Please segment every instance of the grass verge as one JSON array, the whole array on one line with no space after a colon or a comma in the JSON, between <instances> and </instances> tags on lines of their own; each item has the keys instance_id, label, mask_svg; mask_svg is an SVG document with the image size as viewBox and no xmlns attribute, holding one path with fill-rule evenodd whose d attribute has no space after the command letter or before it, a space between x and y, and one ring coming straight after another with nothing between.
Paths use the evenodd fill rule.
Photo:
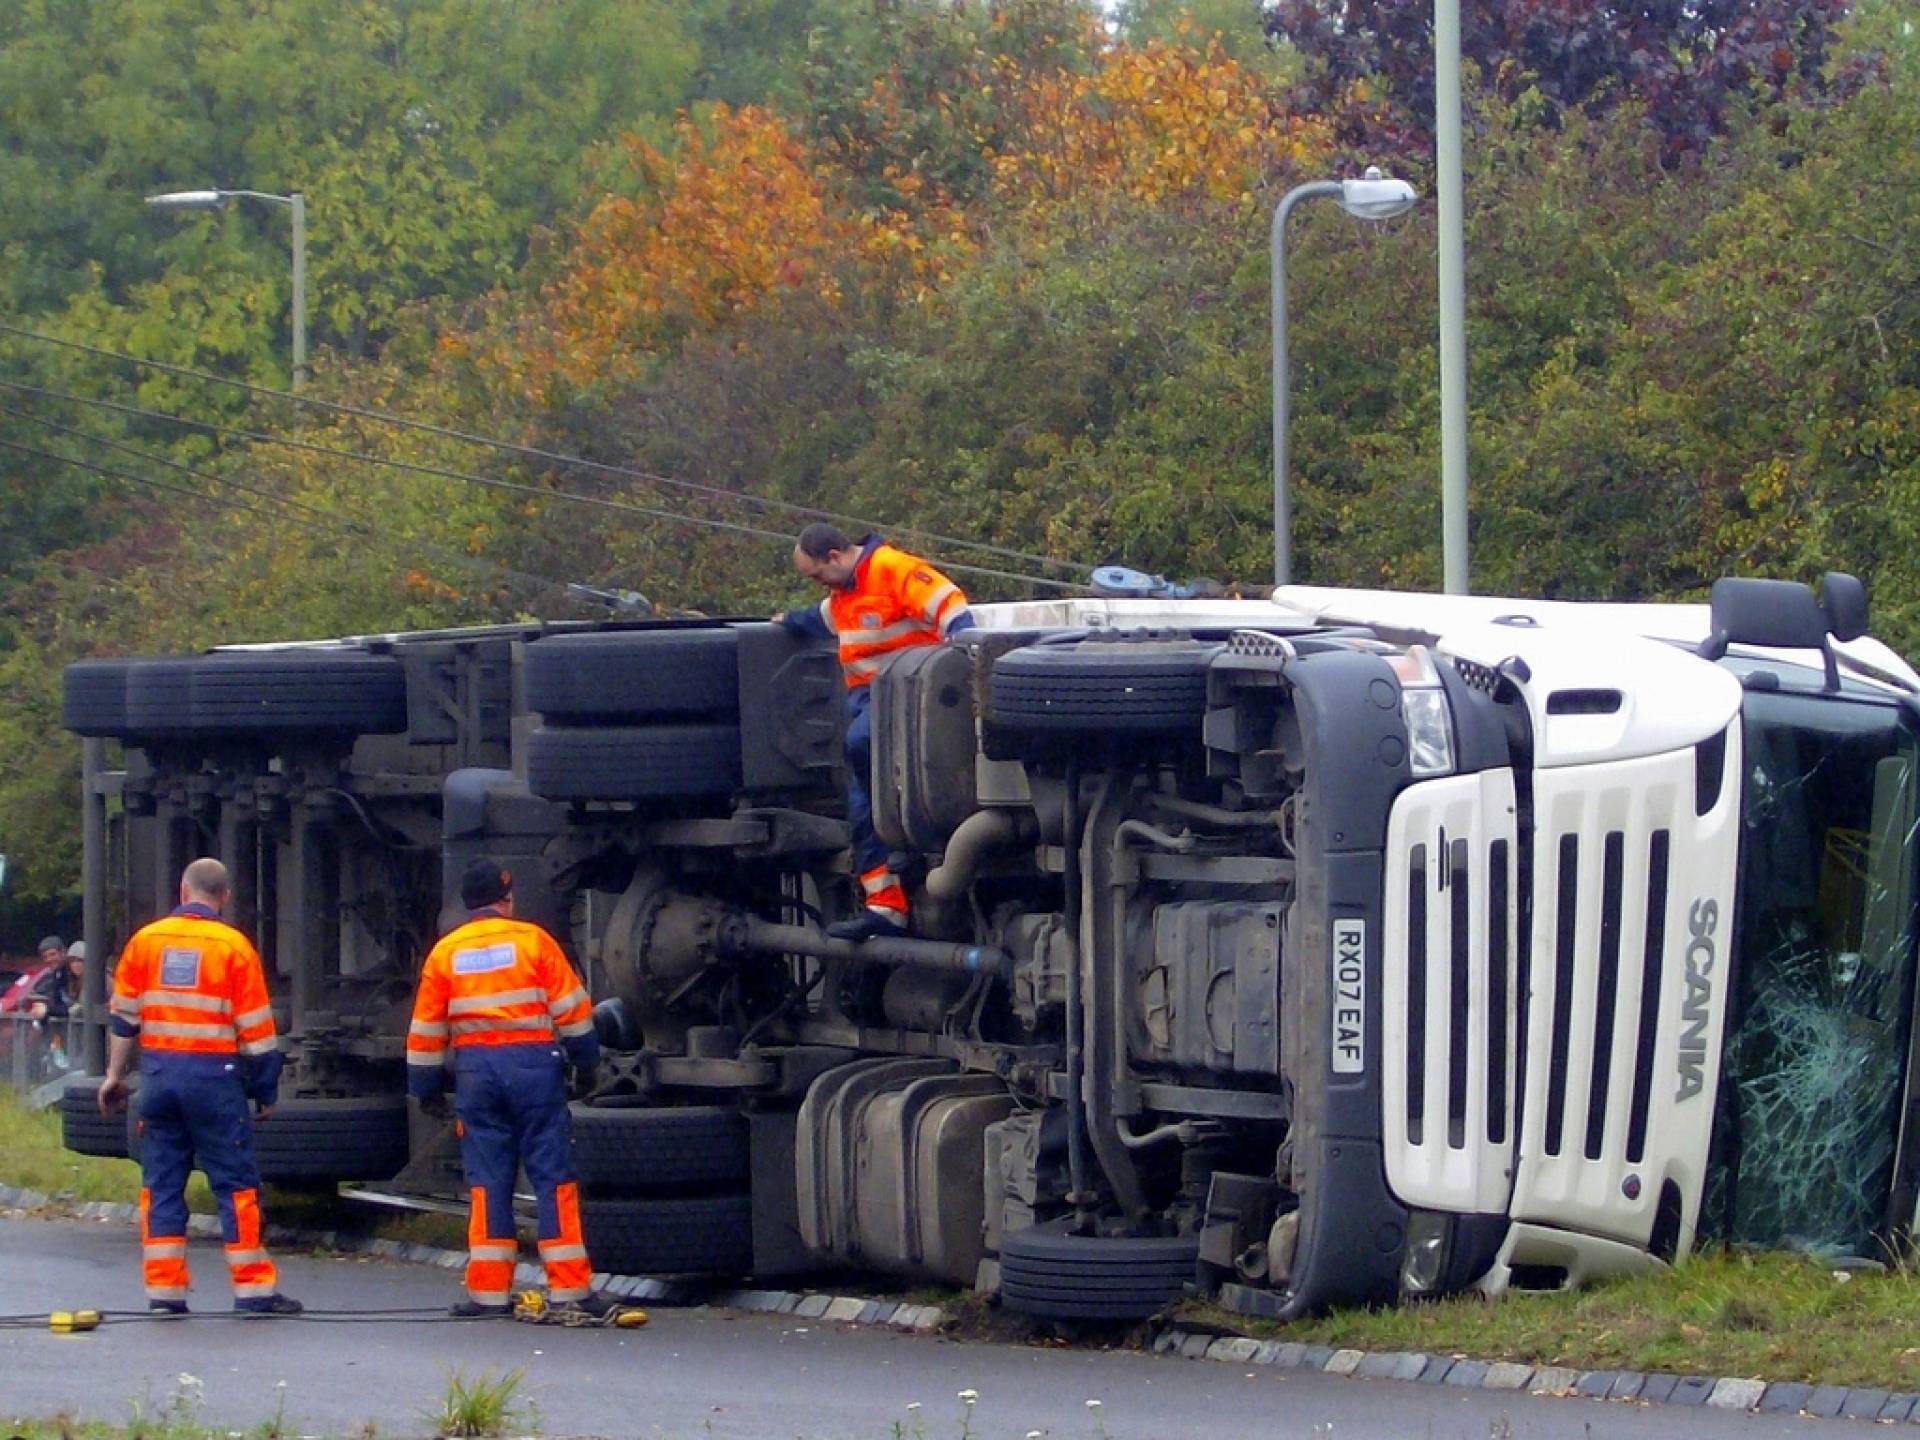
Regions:
<instances>
[{"instance_id":1,"label":"grass verge","mask_svg":"<svg viewBox=\"0 0 1920 1440\"><path fill-rule=\"evenodd\" d=\"M0 1183L71 1197L75 1201L137 1202L140 1188L140 1167L132 1161L81 1155L64 1149L61 1138L61 1121L58 1109L30 1110L11 1091L0 1091ZM212 1213L215 1204L202 1176L195 1175L189 1185L188 1204L195 1213Z\"/></svg>"},{"instance_id":2,"label":"grass verge","mask_svg":"<svg viewBox=\"0 0 1920 1440\"><path fill-rule=\"evenodd\" d=\"M1882 1274L1836 1271L1801 1255L1721 1251L1693 1257L1671 1271L1626 1277L1570 1293L1512 1294L1496 1301L1471 1296L1390 1309L1345 1312L1286 1324L1251 1320L1196 1301L1178 1312L1184 1322L1255 1336L1372 1351L1411 1351L1562 1366L1579 1370L1615 1369L1737 1376L1920 1391L1920 1276L1906 1266Z\"/></svg>"},{"instance_id":3,"label":"grass verge","mask_svg":"<svg viewBox=\"0 0 1920 1440\"><path fill-rule=\"evenodd\" d=\"M24 1107L12 1093L0 1089L0 1182L82 1202L137 1203L140 1187L140 1167L132 1161L75 1154L62 1146L60 1113L54 1108L36 1111ZM463 1250L466 1243L464 1222L453 1216L423 1213L384 1212L346 1202L330 1190L291 1190L268 1185L263 1206L269 1223L332 1231ZM202 1174L193 1174L187 1192L188 1208L195 1213L215 1214L215 1202Z\"/></svg>"}]
</instances>

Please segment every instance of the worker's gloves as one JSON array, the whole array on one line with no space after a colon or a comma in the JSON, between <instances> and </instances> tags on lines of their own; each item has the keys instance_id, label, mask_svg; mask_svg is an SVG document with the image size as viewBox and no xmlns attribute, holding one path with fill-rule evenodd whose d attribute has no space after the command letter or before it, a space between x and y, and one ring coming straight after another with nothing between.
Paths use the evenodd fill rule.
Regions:
<instances>
[{"instance_id":1,"label":"worker's gloves","mask_svg":"<svg viewBox=\"0 0 1920 1440\"><path fill-rule=\"evenodd\" d=\"M242 1057L241 1068L243 1092L260 1113L269 1110L277 1103L279 1084L285 1064L285 1056L275 1049L260 1056Z\"/></svg>"}]
</instances>

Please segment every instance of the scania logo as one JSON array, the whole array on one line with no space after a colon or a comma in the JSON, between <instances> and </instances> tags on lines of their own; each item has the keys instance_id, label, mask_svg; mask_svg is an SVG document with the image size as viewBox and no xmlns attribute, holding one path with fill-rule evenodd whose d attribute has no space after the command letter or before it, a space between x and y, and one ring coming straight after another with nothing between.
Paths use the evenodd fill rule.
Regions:
<instances>
[{"instance_id":1,"label":"scania logo","mask_svg":"<svg viewBox=\"0 0 1920 1440\"><path fill-rule=\"evenodd\" d=\"M1708 899L1694 901L1688 916L1690 939L1684 955L1686 994L1682 1009L1682 1024L1677 1061L1679 1083L1675 1103L1683 1102L1703 1092L1706 1068L1707 1036L1712 999L1718 907L1715 901Z\"/></svg>"}]
</instances>

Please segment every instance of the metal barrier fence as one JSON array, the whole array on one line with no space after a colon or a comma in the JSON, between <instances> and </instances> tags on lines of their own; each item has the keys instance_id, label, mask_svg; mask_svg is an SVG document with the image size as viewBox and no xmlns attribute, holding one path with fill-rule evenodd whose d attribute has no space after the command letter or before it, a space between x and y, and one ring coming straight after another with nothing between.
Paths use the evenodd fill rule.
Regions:
<instances>
[{"instance_id":1,"label":"metal barrier fence","mask_svg":"<svg viewBox=\"0 0 1920 1440\"><path fill-rule=\"evenodd\" d=\"M0 1012L0 1081L36 1106L55 1103L67 1077L84 1076L85 1023L80 1015L36 1020L23 1012Z\"/></svg>"}]
</instances>

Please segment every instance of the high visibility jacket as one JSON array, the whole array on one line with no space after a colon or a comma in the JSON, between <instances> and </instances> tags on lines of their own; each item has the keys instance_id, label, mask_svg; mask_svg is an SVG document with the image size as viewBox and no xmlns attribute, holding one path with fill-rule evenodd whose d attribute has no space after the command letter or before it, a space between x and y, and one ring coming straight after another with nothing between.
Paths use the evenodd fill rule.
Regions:
<instances>
[{"instance_id":1,"label":"high visibility jacket","mask_svg":"<svg viewBox=\"0 0 1920 1440\"><path fill-rule=\"evenodd\" d=\"M870 535L862 539L863 553L846 587L836 587L814 611L788 612L787 621L790 627L835 637L846 682L851 689L867 686L899 651L938 643L952 633L974 626L966 598L960 587L924 560Z\"/></svg>"},{"instance_id":2,"label":"high visibility jacket","mask_svg":"<svg viewBox=\"0 0 1920 1440\"><path fill-rule=\"evenodd\" d=\"M563 1042L577 1064L591 1064L599 1048L593 1039L590 1000L556 941L536 924L485 911L451 931L430 951L423 968L406 1044L410 1075L443 1066L448 1048Z\"/></svg>"},{"instance_id":3,"label":"high visibility jacket","mask_svg":"<svg viewBox=\"0 0 1920 1440\"><path fill-rule=\"evenodd\" d=\"M250 941L205 906L187 905L137 931L122 950L110 1006L110 1024L114 1034L138 1038L145 1051L182 1054L260 1056L276 1051L277 1035L260 958Z\"/></svg>"}]
</instances>

